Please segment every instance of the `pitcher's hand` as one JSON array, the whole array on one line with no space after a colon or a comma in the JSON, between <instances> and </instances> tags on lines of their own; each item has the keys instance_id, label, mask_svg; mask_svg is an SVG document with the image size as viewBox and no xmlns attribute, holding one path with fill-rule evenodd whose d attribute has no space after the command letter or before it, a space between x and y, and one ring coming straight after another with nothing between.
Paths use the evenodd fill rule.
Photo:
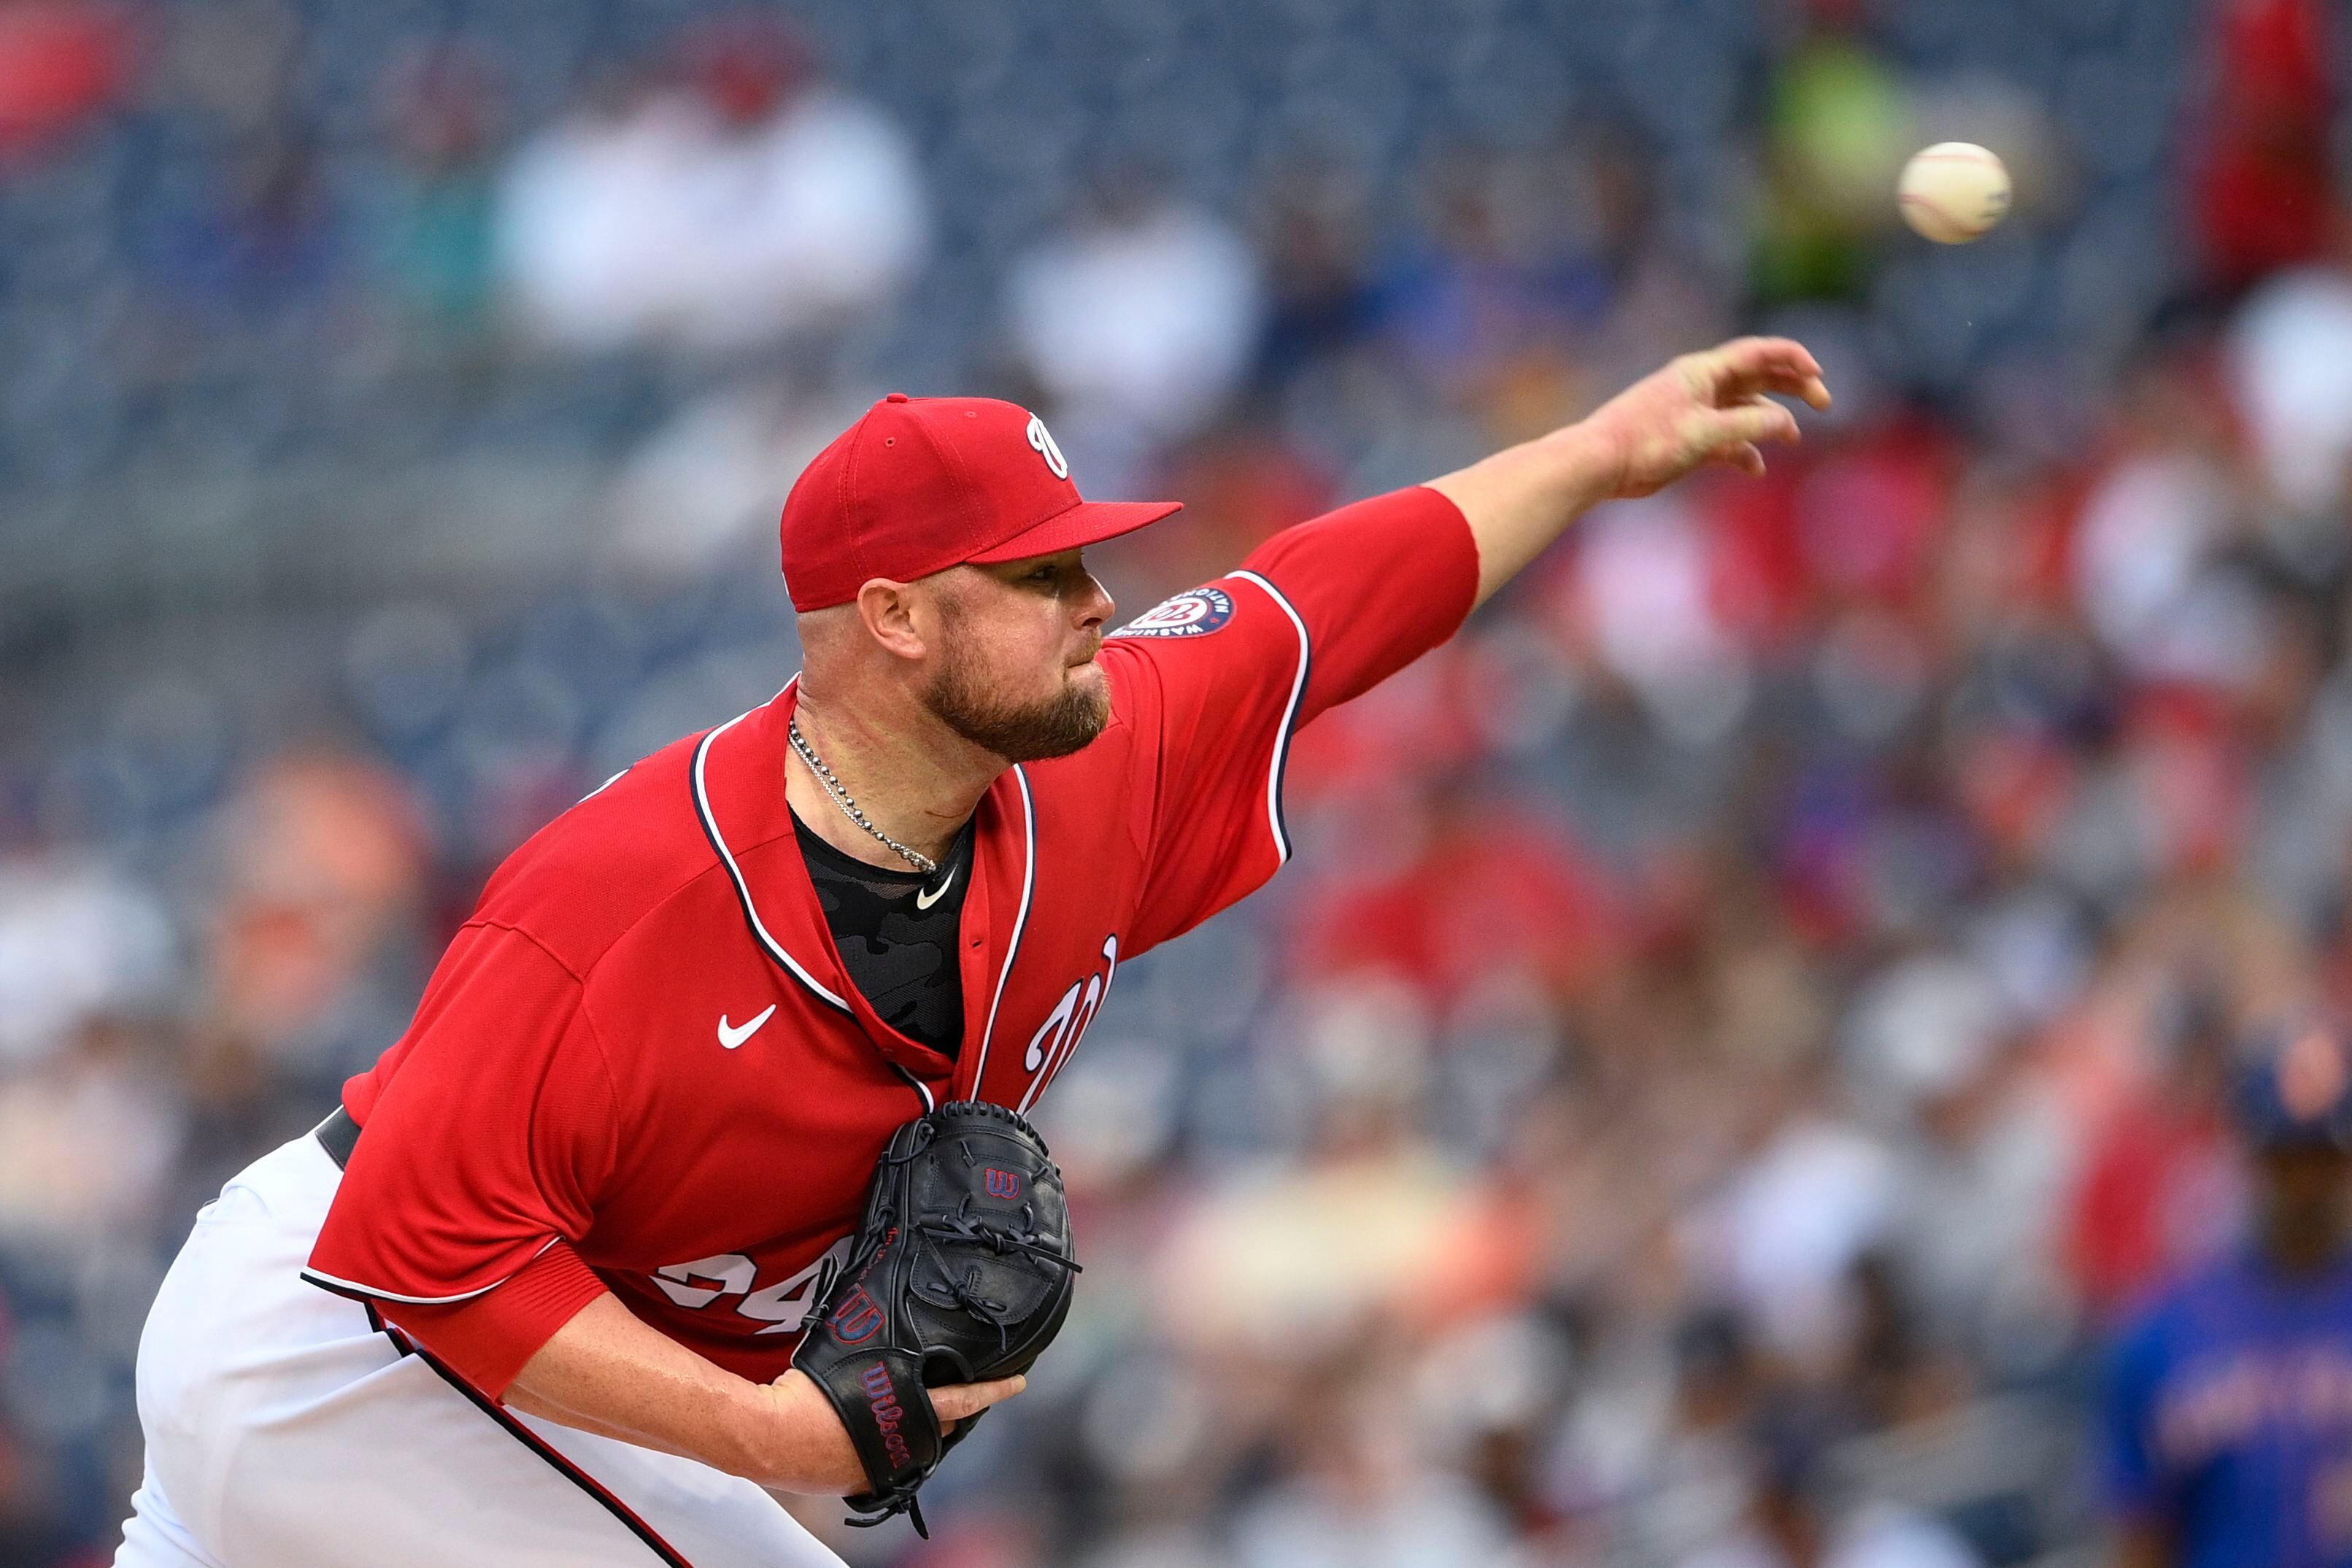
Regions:
<instances>
[{"instance_id":1,"label":"pitcher's hand","mask_svg":"<svg viewBox=\"0 0 2352 1568\"><path fill-rule=\"evenodd\" d=\"M1765 472L1760 442L1797 442L1800 434L1793 413L1764 394L1774 392L1798 397L1818 411L1832 403L1818 361L1799 342L1779 338L1744 338L1677 359L1617 395L1583 421L1545 439L1591 442L1602 455L1604 495L1618 499L1652 495L1703 463L1715 461L1755 476Z\"/></svg>"},{"instance_id":2,"label":"pitcher's hand","mask_svg":"<svg viewBox=\"0 0 2352 1568\"><path fill-rule=\"evenodd\" d=\"M847 1431L825 1395L805 1374L793 1368L767 1385L769 1396L784 1417L791 1438L763 1476L757 1478L773 1491L849 1494L867 1490L868 1478ZM987 1382L938 1386L928 1391L943 1434L952 1432L956 1423L1025 1389L1025 1375Z\"/></svg>"}]
</instances>

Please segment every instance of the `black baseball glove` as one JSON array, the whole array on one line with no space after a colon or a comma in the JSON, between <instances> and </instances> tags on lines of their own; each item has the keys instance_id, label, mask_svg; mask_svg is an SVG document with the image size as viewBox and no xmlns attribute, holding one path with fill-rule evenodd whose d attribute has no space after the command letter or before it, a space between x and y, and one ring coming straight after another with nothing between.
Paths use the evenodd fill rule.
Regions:
<instances>
[{"instance_id":1,"label":"black baseball glove","mask_svg":"<svg viewBox=\"0 0 2352 1568\"><path fill-rule=\"evenodd\" d=\"M1066 1321L1076 1271L1060 1172L1027 1121L1007 1108L981 1102L953 1102L898 1127L880 1159L852 1256L795 1354L793 1364L823 1388L845 1423L871 1483L868 1490L844 1500L866 1516L847 1522L875 1525L904 1511L928 1539L916 1495L949 1449L969 1433L980 1416L967 1416L944 1438L926 1388L1011 1376L1027 1371Z\"/></svg>"}]
</instances>

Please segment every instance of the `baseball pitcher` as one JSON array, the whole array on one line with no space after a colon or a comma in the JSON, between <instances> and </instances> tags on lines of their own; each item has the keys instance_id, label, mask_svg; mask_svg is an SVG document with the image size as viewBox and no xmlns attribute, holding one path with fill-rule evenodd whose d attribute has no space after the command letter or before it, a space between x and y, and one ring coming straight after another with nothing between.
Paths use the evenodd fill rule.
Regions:
<instances>
[{"instance_id":1,"label":"baseball pitcher","mask_svg":"<svg viewBox=\"0 0 2352 1568\"><path fill-rule=\"evenodd\" d=\"M1796 418L1768 392L1829 406L1819 366L1796 342L1752 338L1675 361L1580 422L1423 486L1352 505L1276 535L1232 574L1174 597L1118 630L1082 549L1174 512L1175 504L1087 502L1041 420L989 399L886 397L809 465L782 508L782 557L805 666L771 702L638 762L550 824L505 862L432 975L411 1025L315 1131L257 1159L204 1209L152 1308L137 1367L146 1466L117 1563L130 1568L488 1568L655 1562L717 1568L838 1563L772 1494L840 1493L865 1521L920 1516L917 1490L983 1410L1011 1395L1062 1321L1078 1268L1055 1168L1024 1114L1073 1054L1127 961L1260 887L1287 858L1282 776L1296 729L1428 651L1597 501L1651 493L1707 461L1760 473L1759 443L1797 439Z\"/></svg>"}]
</instances>

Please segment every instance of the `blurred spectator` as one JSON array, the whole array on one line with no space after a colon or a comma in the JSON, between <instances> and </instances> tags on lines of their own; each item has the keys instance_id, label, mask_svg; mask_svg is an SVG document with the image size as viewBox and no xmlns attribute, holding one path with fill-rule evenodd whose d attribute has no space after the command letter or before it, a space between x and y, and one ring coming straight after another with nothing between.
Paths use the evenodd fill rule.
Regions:
<instances>
[{"instance_id":1,"label":"blurred spectator","mask_svg":"<svg viewBox=\"0 0 2352 1568\"><path fill-rule=\"evenodd\" d=\"M1850 1328L1845 1283L1858 1260L1883 1242L1897 1218L1899 1169L1890 1150L1858 1128L1825 1117L1791 1122L1737 1176L1708 1221L1710 1249L1724 1283L1777 1353L1815 1366L1833 1355Z\"/></svg>"},{"instance_id":2,"label":"blurred spectator","mask_svg":"<svg viewBox=\"0 0 2352 1568\"><path fill-rule=\"evenodd\" d=\"M2137 1301L2155 1283L2202 1260L2217 1245L2233 1213L2235 1188L2225 1157L2219 1111L2229 1062L2227 1016L2211 983L2190 977L2164 993L2146 1028L2150 1061L2146 1080L2132 1086L2089 1142L2074 1197L2069 1241L2075 1278L2089 1307L2105 1322Z\"/></svg>"},{"instance_id":3,"label":"blurred spectator","mask_svg":"<svg viewBox=\"0 0 2352 1568\"><path fill-rule=\"evenodd\" d=\"M560 347L592 352L632 342L666 343L705 353L740 353L799 333L837 329L891 303L920 262L928 239L927 203L904 135L874 108L821 80L798 41L751 18L718 22L688 44L683 86L613 89L593 110L546 131L519 153L505 180L499 224L502 266L527 326Z\"/></svg>"},{"instance_id":4,"label":"blurred spectator","mask_svg":"<svg viewBox=\"0 0 2352 1568\"><path fill-rule=\"evenodd\" d=\"M1424 239L1389 257L1379 278L1380 327L1415 369L1460 405L1483 413L1505 435L1533 434L1566 421L1577 402L1570 344L1601 319L1640 238L1646 215L1639 177L1629 181L1607 144L1570 143L1531 153L1500 157L1468 150L1433 159L1422 177ZM1532 415L1516 405L1534 401Z\"/></svg>"},{"instance_id":5,"label":"blurred spectator","mask_svg":"<svg viewBox=\"0 0 2352 1568\"><path fill-rule=\"evenodd\" d=\"M2314 511L2340 507L2352 480L2352 279L2341 268L2315 267L2282 273L2260 285L2238 316L2230 335L2231 368L2256 449L2275 494L2289 506Z\"/></svg>"},{"instance_id":6,"label":"blurred spectator","mask_svg":"<svg viewBox=\"0 0 2352 1568\"><path fill-rule=\"evenodd\" d=\"M106 1247L110 1238L142 1233L152 1221L163 1178L172 1170L183 1134L183 1114L151 1035L118 1019L92 1019L60 1052L32 1071L0 1078L0 1244L31 1246L65 1260Z\"/></svg>"},{"instance_id":7,"label":"blurred spectator","mask_svg":"<svg viewBox=\"0 0 2352 1568\"><path fill-rule=\"evenodd\" d=\"M257 137L203 191L161 256L170 287L187 302L264 319L315 304L325 295L348 259L347 214L321 177L312 148L306 137L290 131Z\"/></svg>"},{"instance_id":8,"label":"blurred spectator","mask_svg":"<svg viewBox=\"0 0 2352 1568\"><path fill-rule=\"evenodd\" d=\"M2078 590L2087 615L2113 650L2143 675L2234 685L2245 678L2247 653L2246 607L2231 601L2227 588L2207 570L2233 526L2234 492L2209 460L2169 444L2118 466L2086 501L2076 538Z\"/></svg>"},{"instance_id":9,"label":"blurred spectator","mask_svg":"<svg viewBox=\"0 0 2352 1568\"><path fill-rule=\"evenodd\" d=\"M222 816L218 852L224 876L208 952L215 1023L233 1047L291 1068L324 1048L320 1030L411 918L424 894L423 831L401 783L357 760L322 754L282 759L259 774Z\"/></svg>"},{"instance_id":10,"label":"blurred spectator","mask_svg":"<svg viewBox=\"0 0 2352 1568\"><path fill-rule=\"evenodd\" d=\"M2219 289L2233 293L2272 270L2315 258L2328 246L2341 220L2334 175L2334 116L2341 94L2330 11L2317 0L2215 0L2208 8L2211 89L2189 140L2197 230L2207 281Z\"/></svg>"},{"instance_id":11,"label":"blurred spectator","mask_svg":"<svg viewBox=\"0 0 2352 1568\"><path fill-rule=\"evenodd\" d=\"M1577 602L1570 612L1589 633L1601 658L1639 695L1659 729L1685 744L1700 745L1721 738L1741 722L1752 693L1750 666L1731 619L1737 610L1725 579L1733 567L1687 497L1678 494L1614 506L1590 520L1575 556Z\"/></svg>"},{"instance_id":12,"label":"blurred spectator","mask_svg":"<svg viewBox=\"0 0 2352 1568\"><path fill-rule=\"evenodd\" d=\"M1256 1502L1237 1521L1235 1562L1244 1568L1435 1568L1474 1561L1510 1568L1519 1563L1504 1520L1472 1487L1446 1471L1428 1466L1417 1451L1416 1413L1393 1386L1368 1376L1331 1391L1296 1413L1297 1431L1329 1435L1328 1438L1297 1443L1297 1474Z\"/></svg>"},{"instance_id":13,"label":"blurred spectator","mask_svg":"<svg viewBox=\"0 0 2352 1568\"><path fill-rule=\"evenodd\" d=\"M1510 803L1465 794L1427 810L1386 791L1369 792L1368 813L1387 816L1391 835L1385 842L1335 849L1334 862L1300 915L1298 939L1287 958L1300 975L1370 983L1386 973L1409 979L1415 996L1447 1004L1463 1001L1498 982L1523 976L1549 992L1585 981L1612 953L1615 911L1601 879L1549 821ZM1370 782L1356 770L1358 788Z\"/></svg>"},{"instance_id":14,"label":"blurred spectator","mask_svg":"<svg viewBox=\"0 0 2352 1568\"><path fill-rule=\"evenodd\" d=\"M606 557L639 580L673 582L700 579L731 559L773 554L778 502L810 459L871 404L825 392L808 397L782 383L763 380L715 389L647 437L614 476L606 504L611 523Z\"/></svg>"},{"instance_id":15,"label":"blurred spectator","mask_svg":"<svg viewBox=\"0 0 2352 1568\"><path fill-rule=\"evenodd\" d=\"M715 27L689 53L695 84L711 120L699 129L711 140L690 156L687 183L676 194L679 221L670 258L678 266L679 335L689 345L709 350L730 349L867 315L894 301L922 260L928 239L927 203L910 146L897 127L877 110L820 79L797 41L750 20Z\"/></svg>"},{"instance_id":16,"label":"blurred spectator","mask_svg":"<svg viewBox=\"0 0 2352 1568\"><path fill-rule=\"evenodd\" d=\"M1172 1334L1199 1343L1238 1343L1262 1354L1296 1358L1319 1344L1349 1342L1393 1312L1408 1312L1452 1293L1456 1283L1445 1276L1469 1222L1472 1195L1465 1183L1410 1131L1409 1109L1427 1078L1430 1021L1411 988L1361 973L1346 983L1301 997L1282 1065L1305 1076L1299 1087L1318 1121L1309 1131L1312 1157L1295 1169L1272 1168L1240 1174L1206 1192L1172 1234L1165 1257L1162 1303Z\"/></svg>"},{"instance_id":17,"label":"blurred spectator","mask_svg":"<svg viewBox=\"0 0 2352 1568\"><path fill-rule=\"evenodd\" d=\"M15 0L0 7L0 162L26 156L116 104L130 86L140 37L132 17L112 6L79 0Z\"/></svg>"},{"instance_id":18,"label":"blurred spectator","mask_svg":"<svg viewBox=\"0 0 2352 1568\"><path fill-rule=\"evenodd\" d=\"M1761 1436L1756 1479L1743 1524L1727 1538L1683 1559L1679 1568L1980 1568L1981 1561L1962 1537L1938 1521L1885 1501L1842 1507L1833 1500L1823 1469L1819 1436L1784 1415Z\"/></svg>"},{"instance_id":19,"label":"blurred spectator","mask_svg":"<svg viewBox=\"0 0 2352 1568\"><path fill-rule=\"evenodd\" d=\"M40 1065L95 1021L110 1016L133 1017L167 1008L178 980L177 932L153 890L79 857L58 856L0 862L0 1072Z\"/></svg>"},{"instance_id":20,"label":"blurred spectator","mask_svg":"<svg viewBox=\"0 0 2352 1568\"><path fill-rule=\"evenodd\" d=\"M1238 387L1260 333L1265 303L1259 264L1251 249L1223 219L1170 193L1142 167L1124 165L1104 171L1086 212L1013 262L1006 284L1006 318L1013 350L1046 395L1059 437L1074 452L1103 447L1114 463L1196 433L1216 415Z\"/></svg>"},{"instance_id":21,"label":"blurred spectator","mask_svg":"<svg viewBox=\"0 0 2352 1568\"><path fill-rule=\"evenodd\" d=\"M415 315L455 333L468 334L485 325L493 294L493 154L502 105L499 85L486 63L455 48L421 52L392 73L385 112L399 166L379 196L382 258L404 302Z\"/></svg>"},{"instance_id":22,"label":"blurred spectator","mask_svg":"<svg viewBox=\"0 0 2352 1568\"><path fill-rule=\"evenodd\" d=\"M1258 215L1258 246L1265 258L1268 303L1255 375L1276 391L1327 355L1346 352L1359 344L1373 323L1378 299L1370 274L1371 215L1361 181L1336 169L1304 162L1272 182Z\"/></svg>"},{"instance_id":23,"label":"blurred spectator","mask_svg":"<svg viewBox=\"0 0 2352 1568\"><path fill-rule=\"evenodd\" d=\"M1888 225L1895 213L1886 194L1911 146L1909 110L1901 82L1877 53L1846 33L1832 19L1848 7L1823 5L1813 8L1829 24L1807 38L1779 66L1772 89L1766 175L1773 199L1757 209L1761 226L1753 260L1758 291L1768 300L1858 297L1867 281L1871 262L1867 235Z\"/></svg>"},{"instance_id":24,"label":"blurred spectator","mask_svg":"<svg viewBox=\"0 0 2352 1568\"><path fill-rule=\"evenodd\" d=\"M498 204L496 246L499 269L525 332L575 352L605 351L651 338L663 325L676 295L675 256L685 248L670 204L691 157L695 132L686 106L640 82L607 82L584 104L521 145L503 174Z\"/></svg>"}]
</instances>

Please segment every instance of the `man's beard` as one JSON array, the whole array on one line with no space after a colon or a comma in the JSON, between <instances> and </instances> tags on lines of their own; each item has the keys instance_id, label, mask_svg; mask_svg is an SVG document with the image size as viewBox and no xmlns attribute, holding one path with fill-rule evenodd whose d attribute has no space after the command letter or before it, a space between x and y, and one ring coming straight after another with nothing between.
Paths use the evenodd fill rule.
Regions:
<instances>
[{"instance_id":1,"label":"man's beard","mask_svg":"<svg viewBox=\"0 0 2352 1568\"><path fill-rule=\"evenodd\" d=\"M975 662L952 656L943 661L923 696L931 713L967 741L1015 763L1058 758L1080 750L1100 734L1109 719L1108 694L1097 684L1066 683L1059 695L1038 704L1016 705L982 687L974 675Z\"/></svg>"}]
</instances>

